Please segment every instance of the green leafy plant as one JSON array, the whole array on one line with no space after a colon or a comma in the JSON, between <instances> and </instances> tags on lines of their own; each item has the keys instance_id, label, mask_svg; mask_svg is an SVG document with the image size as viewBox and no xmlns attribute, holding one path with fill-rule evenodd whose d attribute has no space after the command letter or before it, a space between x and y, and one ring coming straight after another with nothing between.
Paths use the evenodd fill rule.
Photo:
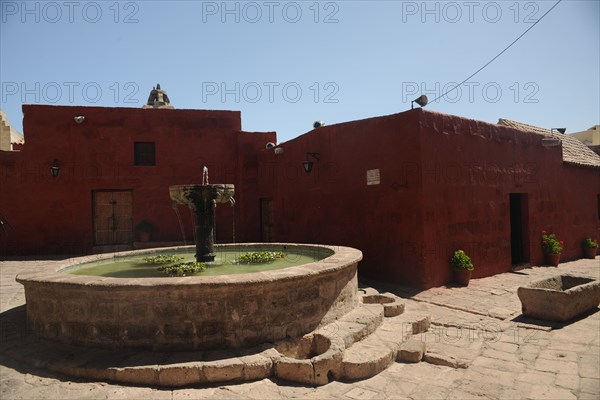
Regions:
<instances>
[{"instance_id":1,"label":"green leafy plant","mask_svg":"<svg viewBox=\"0 0 600 400\"><path fill-rule=\"evenodd\" d=\"M542 231L542 243L541 241L542 249L544 254L557 254L561 253L564 245L564 241L559 241L554 234L549 234L545 231Z\"/></svg>"},{"instance_id":2,"label":"green leafy plant","mask_svg":"<svg viewBox=\"0 0 600 400\"><path fill-rule=\"evenodd\" d=\"M599 247L599 244L594 239L590 238L587 238L583 240L582 244L583 248L589 248L594 249Z\"/></svg>"},{"instance_id":3,"label":"green leafy plant","mask_svg":"<svg viewBox=\"0 0 600 400\"><path fill-rule=\"evenodd\" d=\"M237 259L232 263L247 264L258 264L271 262L279 258L283 258L287 255L283 252L277 252L263 251L261 252L249 252L243 254Z\"/></svg>"},{"instance_id":4,"label":"green leafy plant","mask_svg":"<svg viewBox=\"0 0 600 400\"><path fill-rule=\"evenodd\" d=\"M136 226L135 230L138 232L142 232L151 233L153 230L153 225L149 222L145 220L143 220L137 225Z\"/></svg>"},{"instance_id":5,"label":"green leafy plant","mask_svg":"<svg viewBox=\"0 0 600 400\"><path fill-rule=\"evenodd\" d=\"M143 261L150 264L170 264L178 262L184 259L184 257L177 256L173 255L161 255L163 254L159 255L148 257L143 258Z\"/></svg>"},{"instance_id":6,"label":"green leafy plant","mask_svg":"<svg viewBox=\"0 0 600 400\"><path fill-rule=\"evenodd\" d=\"M463 250L456 250L450 260L450 265L451 263L452 268L462 270L474 270L474 267L470 258Z\"/></svg>"},{"instance_id":7,"label":"green leafy plant","mask_svg":"<svg viewBox=\"0 0 600 400\"><path fill-rule=\"evenodd\" d=\"M169 276L173 277L177 276L178 277L189 275L206 270L206 264L203 262L199 262L191 261L189 262L176 264L174 265L165 265L158 268L158 270L164 273Z\"/></svg>"}]
</instances>

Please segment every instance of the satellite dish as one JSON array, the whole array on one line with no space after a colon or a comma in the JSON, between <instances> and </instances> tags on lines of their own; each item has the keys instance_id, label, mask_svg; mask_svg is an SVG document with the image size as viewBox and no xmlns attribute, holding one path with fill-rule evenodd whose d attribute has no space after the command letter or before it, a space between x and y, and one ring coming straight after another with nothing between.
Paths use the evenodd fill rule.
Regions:
<instances>
[{"instance_id":1,"label":"satellite dish","mask_svg":"<svg viewBox=\"0 0 600 400\"><path fill-rule=\"evenodd\" d=\"M317 129L318 128L322 127L326 124L322 121L315 121L313 124L313 128Z\"/></svg>"},{"instance_id":2,"label":"satellite dish","mask_svg":"<svg viewBox=\"0 0 600 400\"><path fill-rule=\"evenodd\" d=\"M272 142L268 142L266 145L266 149L271 149L275 147L276 145Z\"/></svg>"},{"instance_id":3,"label":"satellite dish","mask_svg":"<svg viewBox=\"0 0 600 400\"><path fill-rule=\"evenodd\" d=\"M81 115L78 115L74 117L74 119L77 124L81 124L85 119L85 116Z\"/></svg>"}]
</instances>

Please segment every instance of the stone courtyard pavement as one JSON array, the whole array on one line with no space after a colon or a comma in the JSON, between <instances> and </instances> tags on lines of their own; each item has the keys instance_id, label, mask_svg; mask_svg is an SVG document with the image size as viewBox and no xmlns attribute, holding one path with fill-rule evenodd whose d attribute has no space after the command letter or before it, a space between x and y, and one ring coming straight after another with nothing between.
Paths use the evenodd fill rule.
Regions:
<instances>
[{"instance_id":1,"label":"stone courtyard pavement","mask_svg":"<svg viewBox=\"0 0 600 400\"><path fill-rule=\"evenodd\" d=\"M9 345L0 342L0 399L292 399L495 399L600 399L600 313L598 309L566 324L548 324L522 318L520 302L516 293L518 287L531 281L565 272L600 279L600 257L593 260L580 260L561 264L557 267L535 267L471 281L468 288L442 287L420 292L371 282L367 283L381 292L389 291L405 298L407 305L430 313L432 324L428 332L416 337L427 344L426 360L416 364L393 363L387 370L372 378L356 382L335 382L316 388L289 384L268 379L247 383L198 388L167 389L126 386L101 382L88 382L57 375L16 362L4 355ZM17 274L54 261L0 262L0 320L11 313L21 312L25 301L22 286L14 281Z\"/></svg>"}]
</instances>

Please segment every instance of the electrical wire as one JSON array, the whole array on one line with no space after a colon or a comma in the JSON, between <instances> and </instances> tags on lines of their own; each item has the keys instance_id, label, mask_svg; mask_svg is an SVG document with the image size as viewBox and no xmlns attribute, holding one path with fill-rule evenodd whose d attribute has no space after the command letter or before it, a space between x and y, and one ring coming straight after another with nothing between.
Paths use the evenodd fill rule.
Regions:
<instances>
[{"instance_id":1,"label":"electrical wire","mask_svg":"<svg viewBox=\"0 0 600 400\"><path fill-rule=\"evenodd\" d=\"M488 62L476 71L471 75L458 84L439 96L433 100L428 103L432 103L447 95L449 93L461 86L470 79L476 75L498 58L518 41L534 27L549 13L560 3L562 2L562 0L558 0L555 4L534 23L518 37L498 54Z\"/></svg>"}]
</instances>

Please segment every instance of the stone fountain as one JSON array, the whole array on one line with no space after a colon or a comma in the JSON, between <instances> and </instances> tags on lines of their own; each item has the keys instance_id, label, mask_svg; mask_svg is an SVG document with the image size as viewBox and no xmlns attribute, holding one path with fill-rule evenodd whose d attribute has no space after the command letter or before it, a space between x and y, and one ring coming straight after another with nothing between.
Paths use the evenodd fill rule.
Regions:
<instances>
[{"instance_id":1,"label":"stone fountain","mask_svg":"<svg viewBox=\"0 0 600 400\"><path fill-rule=\"evenodd\" d=\"M196 261L201 262L213 262L215 257L214 244L214 216L215 208L217 203L227 203L234 204L234 184L211 184L203 185L191 184L189 185L180 185L170 186L169 191L171 200L177 204L187 205L193 212L195 216L195 229Z\"/></svg>"},{"instance_id":2,"label":"stone fountain","mask_svg":"<svg viewBox=\"0 0 600 400\"><path fill-rule=\"evenodd\" d=\"M424 343L406 359L400 346L412 336L426 331L430 323L429 316L416 310L406 313L403 301L390 293L380 294L372 289L358 291L357 266L363 255L359 250L347 247L287 243L251 244L218 245L219 249L234 251L285 251L291 254L321 254L316 261L276 270L228 275L148 278L135 278L74 275L67 272L92 261L114 259L119 253L73 259L57 267L53 264L17 275L17 281L24 285L27 308L27 329L34 333L20 348L33 347L36 352L26 351L25 361L37 367L42 365L54 372L89 379L149 386L176 387L203 384L212 385L231 382L252 381L272 377L309 385L324 385L335 379L350 380L366 379L379 373L396 360L416 362L424 355ZM186 204L194 211L196 227L196 259L201 262L214 261L214 211L217 203L234 203L234 184L208 184L208 169L204 167L202 184L179 185L168 187L173 204ZM61 347L45 349L40 343L40 338L61 342ZM136 257L157 253L156 249L146 249L128 253ZM164 255L175 252L180 248L169 248Z\"/></svg>"},{"instance_id":3,"label":"stone fountain","mask_svg":"<svg viewBox=\"0 0 600 400\"><path fill-rule=\"evenodd\" d=\"M169 187L170 198L177 205L181 204L186 205L193 211L195 218L195 229L196 261L201 262L211 262L215 260L214 239L214 216L215 208L217 203L229 203L233 206L235 204L234 195L235 189L233 184L209 184L208 179L208 170L206 166L203 169L203 184L174 185Z\"/></svg>"}]
</instances>

